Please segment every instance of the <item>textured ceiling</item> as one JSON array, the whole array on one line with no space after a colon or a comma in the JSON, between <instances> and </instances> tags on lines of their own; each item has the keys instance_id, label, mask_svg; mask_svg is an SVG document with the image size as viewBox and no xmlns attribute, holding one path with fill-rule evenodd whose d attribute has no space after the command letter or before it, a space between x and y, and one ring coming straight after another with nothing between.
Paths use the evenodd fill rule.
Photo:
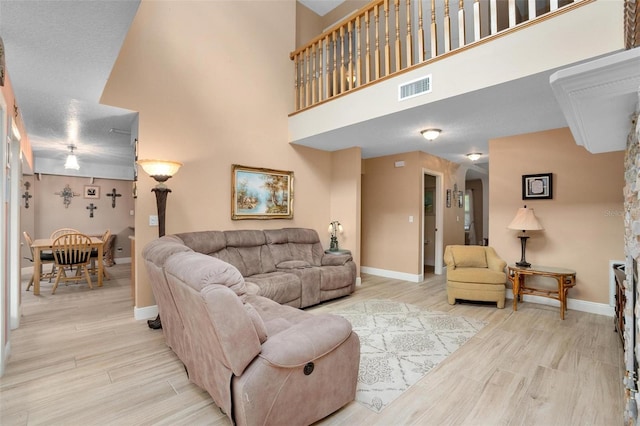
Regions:
<instances>
[{"instance_id":1,"label":"textured ceiling","mask_svg":"<svg viewBox=\"0 0 640 426\"><path fill-rule=\"evenodd\" d=\"M124 179L133 179L133 150L130 133L137 113L99 104L99 100L123 41L139 5L139 1L11 1L1 0L0 5L0 33L5 44L7 68L34 153L34 173L41 173ZM77 147L76 152L81 167L79 171L65 170L63 166L70 143Z\"/></svg>"}]
</instances>

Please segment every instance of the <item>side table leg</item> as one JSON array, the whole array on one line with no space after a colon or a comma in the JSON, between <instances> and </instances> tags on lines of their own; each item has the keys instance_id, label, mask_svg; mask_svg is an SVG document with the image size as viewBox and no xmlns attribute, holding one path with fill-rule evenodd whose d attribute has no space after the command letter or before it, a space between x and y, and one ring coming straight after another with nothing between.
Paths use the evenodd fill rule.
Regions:
<instances>
[{"instance_id":1,"label":"side table leg","mask_svg":"<svg viewBox=\"0 0 640 426\"><path fill-rule=\"evenodd\" d=\"M513 289L512 288L513 294L513 310L517 312L517 306L519 298L520 290L520 275L516 272L513 277L512 285Z\"/></svg>"},{"instance_id":2,"label":"side table leg","mask_svg":"<svg viewBox=\"0 0 640 426\"><path fill-rule=\"evenodd\" d=\"M566 291L564 287L564 277L557 277L558 283L558 294L560 301L560 315L562 320L564 320L564 317L566 309Z\"/></svg>"}]
</instances>

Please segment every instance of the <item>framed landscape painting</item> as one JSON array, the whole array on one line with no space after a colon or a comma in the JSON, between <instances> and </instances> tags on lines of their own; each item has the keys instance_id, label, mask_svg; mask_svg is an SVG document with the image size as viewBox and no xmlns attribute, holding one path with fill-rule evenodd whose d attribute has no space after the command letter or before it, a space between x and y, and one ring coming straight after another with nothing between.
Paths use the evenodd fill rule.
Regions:
<instances>
[{"instance_id":1,"label":"framed landscape painting","mask_svg":"<svg viewBox=\"0 0 640 426\"><path fill-rule=\"evenodd\" d=\"M261 168L248 167L234 164L232 168L232 210L231 214L232 220L251 219L293 219L293 172Z\"/></svg>"}]
</instances>

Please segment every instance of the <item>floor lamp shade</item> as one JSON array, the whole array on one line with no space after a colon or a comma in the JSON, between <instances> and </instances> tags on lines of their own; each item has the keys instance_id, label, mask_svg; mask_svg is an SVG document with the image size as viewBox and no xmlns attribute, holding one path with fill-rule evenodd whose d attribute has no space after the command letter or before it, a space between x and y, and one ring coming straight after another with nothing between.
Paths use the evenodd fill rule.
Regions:
<instances>
[{"instance_id":1,"label":"floor lamp shade","mask_svg":"<svg viewBox=\"0 0 640 426\"><path fill-rule=\"evenodd\" d=\"M532 265L526 261L526 242L529 237L526 233L526 231L536 231L544 229L537 219L534 213L534 210L524 206L523 208L519 208L513 221L508 225L508 229L521 230L522 234L517 237L521 239L521 260L515 264L521 267L529 267Z\"/></svg>"}]
</instances>

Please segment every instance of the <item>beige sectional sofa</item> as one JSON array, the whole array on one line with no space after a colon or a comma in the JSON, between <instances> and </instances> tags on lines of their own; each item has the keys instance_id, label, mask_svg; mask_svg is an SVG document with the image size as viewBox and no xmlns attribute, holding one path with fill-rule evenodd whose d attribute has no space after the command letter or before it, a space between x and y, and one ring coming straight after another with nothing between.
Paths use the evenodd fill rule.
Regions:
<instances>
[{"instance_id":1,"label":"beige sectional sofa","mask_svg":"<svg viewBox=\"0 0 640 426\"><path fill-rule=\"evenodd\" d=\"M351 261L337 256L325 257L314 241L315 231L295 229L264 232L260 238L260 231L212 231L166 236L150 242L143 250L143 256L162 321L162 327L167 343L184 363L191 381L207 391L232 422L239 425L305 425L314 423L355 399L360 353L359 340L348 321L341 317L328 314L312 314L287 305L311 304L353 291L351 286L341 282L351 275ZM284 285L284 291L278 291L278 284ZM262 297L261 292L272 297Z\"/></svg>"},{"instance_id":2,"label":"beige sectional sofa","mask_svg":"<svg viewBox=\"0 0 640 426\"><path fill-rule=\"evenodd\" d=\"M310 306L325 301L350 294L355 290L356 278L356 267L350 254L326 254L315 230L304 228L282 228L284 229L261 230L204 231L176 234L170 237L176 242L183 244L192 250L218 258L236 267L245 279L251 293L256 293L280 303L299 308Z\"/></svg>"}]
</instances>

